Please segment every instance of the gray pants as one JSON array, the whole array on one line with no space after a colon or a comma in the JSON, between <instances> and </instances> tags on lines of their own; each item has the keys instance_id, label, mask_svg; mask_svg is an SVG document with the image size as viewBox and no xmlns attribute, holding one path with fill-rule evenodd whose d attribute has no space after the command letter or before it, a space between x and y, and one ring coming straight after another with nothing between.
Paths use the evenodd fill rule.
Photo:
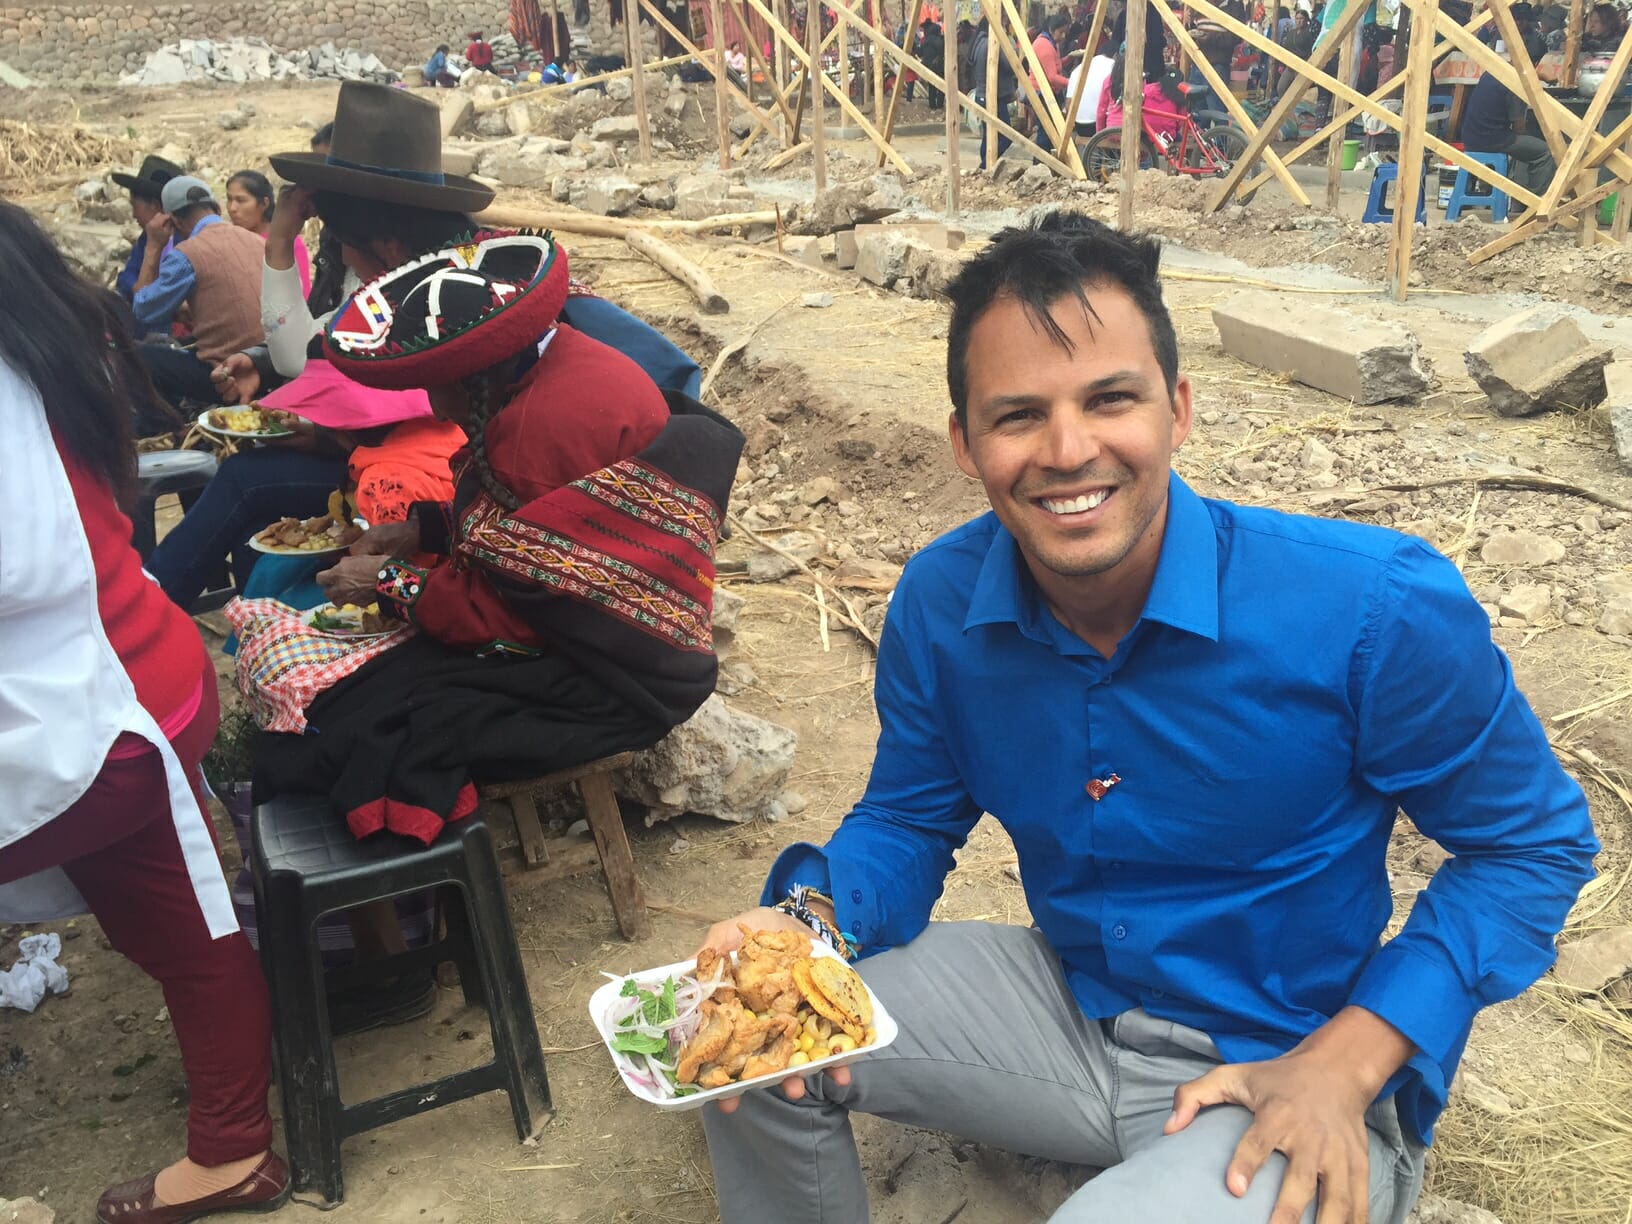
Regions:
<instances>
[{"instance_id":1,"label":"gray pants","mask_svg":"<svg viewBox=\"0 0 1632 1224\"><path fill-rule=\"evenodd\" d=\"M804 1100L789 1103L778 1089L747 1093L733 1115L708 1107L703 1115L724 1223L865 1224L869 1216L864 1179L848 1116L852 1110L954 1134L995 1148L1107 1169L1083 1186L1051 1217L1056 1224L1128 1224L1145 1220L1174 1224L1266 1224L1287 1166L1278 1152L1263 1166L1246 1197L1237 1200L1224 1186L1224 1169L1253 1118L1244 1107L1209 1108L1176 1136L1161 1135L1177 1088L1219 1064L1217 1049L1205 1034L1134 1010L1105 1021L1087 1020L1066 987L1056 955L1036 930L981 923L935 924L911 944L862 962L858 969L901 1027L895 1044L855 1065L848 1089L817 1076ZM1425 1150L1402 1135L1391 1100L1369 1110L1371 1220L1376 1224L1400 1224L1420 1190Z\"/></svg>"}]
</instances>

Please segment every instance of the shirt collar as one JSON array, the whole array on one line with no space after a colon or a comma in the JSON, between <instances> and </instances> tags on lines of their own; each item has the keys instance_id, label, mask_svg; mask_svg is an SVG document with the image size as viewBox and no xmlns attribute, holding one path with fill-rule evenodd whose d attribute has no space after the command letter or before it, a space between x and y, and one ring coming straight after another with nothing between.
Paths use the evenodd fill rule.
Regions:
<instances>
[{"instance_id":1,"label":"shirt collar","mask_svg":"<svg viewBox=\"0 0 1632 1224\"><path fill-rule=\"evenodd\" d=\"M1166 524L1158 566L1141 620L1152 620L1217 642L1219 588L1217 536L1212 517L1202 499L1175 473L1170 473ZM999 523L975 583L964 625L965 631L983 624L1013 623L1025 630L1034 622L1040 603L1015 538Z\"/></svg>"},{"instance_id":2,"label":"shirt collar","mask_svg":"<svg viewBox=\"0 0 1632 1224\"><path fill-rule=\"evenodd\" d=\"M192 237L212 225L225 223L225 219L218 214L206 212L195 225L187 237Z\"/></svg>"}]
</instances>

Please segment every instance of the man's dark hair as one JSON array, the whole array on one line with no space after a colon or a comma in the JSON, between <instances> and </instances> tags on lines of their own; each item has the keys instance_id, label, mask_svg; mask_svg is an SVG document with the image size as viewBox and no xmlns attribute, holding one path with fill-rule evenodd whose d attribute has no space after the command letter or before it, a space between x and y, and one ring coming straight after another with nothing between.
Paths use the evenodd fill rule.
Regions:
<instances>
[{"instance_id":1,"label":"man's dark hair","mask_svg":"<svg viewBox=\"0 0 1632 1224\"><path fill-rule=\"evenodd\" d=\"M1072 297L1096 323L1087 292L1093 286L1114 285L1128 292L1148 323L1154 352L1171 396L1178 376L1178 343L1159 283L1160 246L1157 240L1145 234L1123 234L1080 212L1052 211L1026 225L999 231L985 250L967 264L946 290L953 307L948 330L947 382L959 425L967 427L968 391L967 350L974 323L996 300L1007 296L1020 304L1033 323L1069 352L1069 339L1049 312L1062 298Z\"/></svg>"},{"instance_id":2,"label":"man's dark hair","mask_svg":"<svg viewBox=\"0 0 1632 1224\"><path fill-rule=\"evenodd\" d=\"M1062 10L1050 14L1045 20L1045 29L1051 32L1064 28L1070 24L1070 15Z\"/></svg>"},{"instance_id":3,"label":"man's dark hair","mask_svg":"<svg viewBox=\"0 0 1632 1224\"><path fill-rule=\"evenodd\" d=\"M366 251L371 249L374 240L398 239L411 254L428 253L443 249L476 228L470 217L462 213L380 202L340 193L321 191L315 197L316 210L326 229L331 229L340 241Z\"/></svg>"},{"instance_id":4,"label":"man's dark hair","mask_svg":"<svg viewBox=\"0 0 1632 1224\"><path fill-rule=\"evenodd\" d=\"M331 146L335 124L331 121L324 124L313 133L310 143L314 149L319 146Z\"/></svg>"}]
</instances>

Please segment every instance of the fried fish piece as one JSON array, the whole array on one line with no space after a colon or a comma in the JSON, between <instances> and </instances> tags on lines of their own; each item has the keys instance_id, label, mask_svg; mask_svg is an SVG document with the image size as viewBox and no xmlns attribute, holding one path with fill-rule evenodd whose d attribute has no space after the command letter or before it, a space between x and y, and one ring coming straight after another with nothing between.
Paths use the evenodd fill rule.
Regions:
<instances>
[{"instance_id":1,"label":"fried fish piece","mask_svg":"<svg viewBox=\"0 0 1632 1224\"><path fill-rule=\"evenodd\" d=\"M728 1045L741 1015L741 1007L733 999L727 1004L716 1003L712 998L703 1002L700 1009L704 1019L698 1030L681 1050L676 1071L676 1080L681 1083L695 1083L702 1068L713 1061Z\"/></svg>"},{"instance_id":2,"label":"fried fish piece","mask_svg":"<svg viewBox=\"0 0 1632 1224\"><path fill-rule=\"evenodd\" d=\"M810 959L812 943L809 935L788 931L753 931L743 924L738 924L745 937L737 955L736 978L737 987L745 1003L756 1012L771 1012L791 1015L797 1008L801 997L792 975L793 964Z\"/></svg>"},{"instance_id":3,"label":"fried fish piece","mask_svg":"<svg viewBox=\"0 0 1632 1224\"><path fill-rule=\"evenodd\" d=\"M772 1038L761 1050L747 1059L740 1073L740 1079L748 1079L785 1070L792 1055L796 1051L800 1026L795 1016L790 1014L770 1017L765 1021L766 1033ZM775 1026L780 1026L780 1032L774 1032Z\"/></svg>"}]
</instances>

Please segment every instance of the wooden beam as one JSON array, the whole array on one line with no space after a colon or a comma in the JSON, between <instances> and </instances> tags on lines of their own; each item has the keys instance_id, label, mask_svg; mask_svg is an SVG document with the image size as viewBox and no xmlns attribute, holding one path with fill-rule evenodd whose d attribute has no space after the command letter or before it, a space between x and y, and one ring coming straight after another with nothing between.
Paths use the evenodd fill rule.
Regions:
<instances>
[{"instance_id":1,"label":"wooden beam","mask_svg":"<svg viewBox=\"0 0 1632 1224\"><path fill-rule=\"evenodd\" d=\"M982 11L986 13L989 36L997 40L1002 53L1008 61L1020 87L1038 119L1040 130L1050 138L1057 134L1049 129L1043 113L1042 103L1032 82L1031 77L1002 22L997 0L981 0ZM1087 177L1073 143L1068 145L1066 161L1068 177L1082 179ZM995 104L995 98L987 97L988 106Z\"/></svg>"},{"instance_id":2,"label":"wooden beam","mask_svg":"<svg viewBox=\"0 0 1632 1224\"><path fill-rule=\"evenodd\" d=\"M769 78L774 74L770 65L766 63L762 49L757 46L753 38L749 37L746 42L751 80L752 74L752 66L757 63ZM784 122L790 129L794 122L794 118L780 89L773 82L771 91L773 105L781 112ZM739 24L746 34L750 31L745 14L739 16Z\"/></svg>"},{"instance_id":3,"label":"wooden beam","mask_svg":"<svg viewBox=\"0 0 1632 1224\"><path fill-rule=\"evenodd\" d=\"M796 142L797 119L788 113L785 89L789 73L786 47L780 39L773 36L773 91L781 101L781 107L788 125L783 134L784 145L790 147ZM786 24L787 0L773 0L775 15Z\"/></svg>"},{"instance_id":4,"label":"wooden beam","mask_svg":"<svg viewBox=\"0 0 1632 1224\"><path fill-rule=\"evenodd\" d=\"M1292 113L1313 78L1337 96L1360 98L1350 87L1337 82L1321 71L1345 38L1349 37L1370 6L1358 0L1351 0L1334 27L1312 50L1310 59L1305 62L1206 0L1193 0L1192 7L1277 61L1293 69L1296 79L1277 102L1242 156L1227 174L1208 201L1206 211L1217 211L1232 195L1271 142L1283 122Z\"/></svg>"},{"instance_id":5,"label":"wooden beam","mask_svg":"<svg viewBox=\"0 0 1632 1224\"><path fill-rule=\"evenodd\" d=\"M1416 227L1416 214L1422 194L1424 161L1424 141L1429 92L1432 83L1431 52L1439 0L1428 0L1415 14L1410 41L1411 58L1417 65L1407 85L1404 103L1393 231L1388 260L1390 288L1396 301L1406 300Z\"/></svg>"},{"instance_id":6,"label":"wooden beam","mask_svg":"<svg viewBox=\"0 0 1632 1224\"><path fill-rule=\"evenodd\" d=\"M700 266L683 256L670 245L648 233L636 231L625 235L626 245L649 260L682 284L694 296L704 314L720 314L730 312L730 303Z\"/></svg>"},{"instance_id":7,"label":"wooden beam","mask_svg":"<svg viewBox=\"0 0 1632 1224\"><path fill-rule=\"evenodd\" d=\"M1546 120L1542 99L1544 91L1537 70L1508 4L1498 3L1491 5L1489 9L1523 87L1523 94L1547 143L1556 165L1561 165L1567 154L1567 146L1554 125Z\"/></svg>"},{"instance_id":8,"label":"wooden beam","mask_svg":"<svg viewBox=\"0 0 1632 1224\"><path fill-rule=\"evenodd\" d=\"M907 72L898 64L883 123L882 134L886 141L892 141L898 108L904 91L904 78ZM911 8L906 20L901 47L903 51L912 45L922 9L923 0L911 0ZM880 151L876 164L881 167L886 160Z\"/></svg>"},{"instance_id":9,"label":"wooden beam","mask_svg":"<svg viewBox=\"0 0 1632 1224\"><path fill-rule=\"evenodd\" d=\"M1553 224L1574 222L1574 215L1587 208L1595 207L1617 189L1616 182L1601 185L1592 191L1562 205L1551 221L1534 216L1522 221L1500 237L1470 253L1468 263L1476 265L1537 235Z\"/></svg>"},{"instance_id":10,"label":"wooden beam","mask_svg":"<svg viewBox=\"0 0 1632 1224\"><path fill-rule=\"evenodd\" d=\"M1099 0L1095 7L1082 61L1082 72L1079 78L1079 94L1085 88L1089 64L1096 54L1110 6L1110 0ZM1069 129L1061 133L1061 138L1054 151L1057 156L1063 154L1065 141L1071 138L1071 133ZM1071 125L1075 125L1076 107L1080 102L1080 96L1073 100L1073 107L1068 113Z\"/></svg>"},{"instance_id":11,"label":"wooden beam","mask_svg":"<svg viewBox=\"0 0 1632 1224\"><path fill-rule=\"evenodd\" d=\"M544 209L524 206L494 205L477 214L474 219L478 224L491 227L548 229L581 235L625 239L629 233L647 230L680 233L703 233L776 222L775 209L726 214L695 220L655 217L636 220L605 216L564 208Z\"/></svg>"},{"instance_id":12,"label":"wooden beam","mask_svg":"<svg viewBox=\"0 0 1632 1224\"><path fill-rule=\"evenodd\" d=\"M1338 213L1341 195L1342 152L1347 130L1345 125L1336 129L1329 139L1327 159L1326 207L1329 212ZM1355 84L1356 66L1356 36L1352 34L1345 38L1340 50L1338 76L1345 83L1351 85ZM1334 94L1332 106L1335 111L1337 100ZM1266 160L1272 152L1266 148Z\"/></svg>"},{"instance_id":13,"label":"wooden beam","mask_svg":"<svg viewBox=\"0 0 1632 1224\"><path fill-rule=\"evenodd\" d=\"M957 218L961 203L961 157L959 145L959 131L961 104L958 75L959 65L958 47L955 32L944 32L947 21L943 18L943 42L945 151L946 211L949 218ZM944 11L952 17L956 16L956 5L948 2ZM988 98L988 102L995 102L994 98Z\"/></svg>"},{"instance_id":14,"label":"wooden beam","mask_svg":"<svg viewBox=\"0 0 1632 1224\"><path fill-rule=\"evenodd\" d=\"M1559 83L1566 88L1573 89L1578 85L1580 47L1586 8L1584 0L1571 0L1567 20L1563 63Z\"/></svg>"},{"instance_id":15,"label":"wooden beam","mask_svg":"<svg viewBox=\"0 0 1632 1224\"><path fill-rule=\"evenodd\" d=\"M1000 70L1000 51L998 41L988 34L984 95L989 105L995 105L998 97ZM995 180L998 160L998 130L994 120L988 120L983 127L984 155L981 162L986 166L988 176Z\"/></svg>"},{"instance_id":16,"label":"wooden beam","mask_svg":"<svg viewBox=\"0 0 1632 1224\"><path fill-rule=\"evenodd\" d=\"M1194 65L1202 74L1234 121L1241 126L1249 140L1257 134L1258 129L1224 80L1200 50L1189 31L1185 29L1166 3L1157 3L1154 9L1178 43L1191 52ZM1272 172L1282 183L1295 202L1307 207L1312 202L1274 151L1266 147L1264 157Z\"/></svg>"},{"instance_id":17,"label":"wooden beam","mask_svg":"<svg viewBox=\"0 0 1632 1224\"><path fill-rule=\"evenodd\" d=\"M885 122L884 103L884 84L885 66L884 57L873 48L870 55L873 71L873 101L875 125L882 131ZM876 31L880 24L880 9L879 0L870 0L871 11L870 22Z\"/></svg>"},{"instance_id":18,"label":"wooden beam","mask_svg":"<svg viewBox=\"0 0 1632 1224\"><path fill-rule=\"evenodd\" d=\"M1143 62L1146 37L1146 17L1149 5L1143 0L1131 0L1126 10L1125 41L1125 58L1122 93L1121 154L1121 174L1118 228L1125 233L1133 229L1135 183L1143 144L1142 131Z\"/></svg>"},{"instance_id":19,"label":"wooden beam","mask_svg":"<svg viewBox=\"0 0 1632 1224\"><path fill-rule=\"evenodd\" d=\"M633 99L637 128L639 157L642 163L649 163L652 159L652 142L645 86L644 59L644 44L640 32L639 9L635 4L625 7L625 22L627 62L632 71Z\"/></svg>"},{"instance_id":20,"label":"wooden beam","mask_svg":"<svg viewBox=\"0 0 1632 1224\"><path fill-rule=\"evenodd\" d=\"M802 120L809 94L806 87L808 83L808 72L801 66L792 76L782 95L785 102L797 95L794 114L794 130L788 139L798 141L802 127ZM779 15L773 29L773 40L779 52L786 55L789 47L798 48L800 44L792 35L784 20ZM739 159L746 155L763 129L757 129L736 149ZM837 26L821 41L818 58L837 35ZM861 0L838 0L839 3L856 4ZM781 30L784 37L777 37L774 30ZM806 61L800 60L801 65Z\"/></svg>"},{"instance_id":21,"label":"wooden beam","mask_svg":"<svg viewBox=\"0 0 1632 1224\"><path fill-rule=\"evenodd\" d=\"M651 0L638 0L639 4L660 28L664 30L706 70L714 74L710 55L693 43L689 37L679 31L656 4ZM772 131L774 124L770 114L762 110L722 74L716 76L716 88L719 81L724 81L727 91L745 107L758 126L757 130Z\"/></svg>"},{"instance_id":22,"label":"wooden beam","mask_svg":"<svg viewBox=\"0 0 1632 1224\"><path fill-rule=\"evenodd\" d=\"M620 69L570 82L541 86L515 91L493 101L480 101L473 104L472 113L482 114L505 109L520 99L540 100L562 94L568 94L593 87L612 80L632 75L633 68ZM658 60L646 65L650 69L659 69L688 62L694 57L690 53Z\"/></svg>"},{"instance_id":23,"label":"wooden beam","mask_svg":"<svg viewBox=\"0 0 1632 1224\"><path fill-rule=\"evenodd\" d=\"M1622 42L1611 62L1602 84L1594 95L1566 157L1558 164L1558 171L1538 210L1544 219L1550 216L1565 190L1572 182L1598 135L1598 128L1610 103L1617 95L1628 65L1632 63L1632 38L1625 38ZM1613 148L1618 142L1605 140Z\"/></svg>"},{"instance_id":24,"label":"wooden beam","mask_svg":"<svg viewBox=\"0 0 1632 1224\"><path fill-rule=\"evenodd\" d=\"M805 78L810 84L810 96L812 107L812 123L811 140L815 190L819 193L827 188L827 161L825 141L825 103L820 84L823 74L821 68L822 45L821 28L821 0L806 0L806 35L810 50L804 62Z\"/></svg>"},{"instance_id":25,"label":"wooden beam","mask_svg":"<svg viewBox=\"0 0 1632 1224\"><path fill-rule=\"evenodd\" d=\"M1615 243L1625 243L1628 236L1629 225L1632 221L1632 186L1622 182L1619 186L1611 234ZM1626 151L1632 154L1632 136L1628 136L1626 144Z\"/></svg>"},{"instance_id":26,"label":"wooden beam","mask_svg":"<svg viewBox=\"0 0 1632 1224\"><path fill-rule=\"evenodd\" d=\"M729 98L725 56L725 41L720 0L709 0L709 9L714 45L714 61L710 69L714 78L714 87L716 107L716 131L721 169L728 169L731 164L731 138L729 130Z\"/></svg>"},{"instance_id":27,"label":"wooden beam","mask_svg":"<svg viewBox=\"0 0 1632 1224\"><path fill-rule=\"evenodd\" d=\"M998 0L1013 29L1013 42L1017 46L1027 70L1023 71L1019 64L1014 64L1017 80L1030 102L1044 136L1055 139L1067 133L1065 122L1032 44L1026 37L1026 26L1012 0ZM1063 160L1073 168L1073 177L1085 179L1086 175L1075 145L1067 136ZM1010 53L1010 40L1006 38L1003 49L1006 55ZM1044 120L1045 116L1054 126L1052 131ZM997 28L1003 28L1000 20Z\"/></svg>"}]
</instances>

